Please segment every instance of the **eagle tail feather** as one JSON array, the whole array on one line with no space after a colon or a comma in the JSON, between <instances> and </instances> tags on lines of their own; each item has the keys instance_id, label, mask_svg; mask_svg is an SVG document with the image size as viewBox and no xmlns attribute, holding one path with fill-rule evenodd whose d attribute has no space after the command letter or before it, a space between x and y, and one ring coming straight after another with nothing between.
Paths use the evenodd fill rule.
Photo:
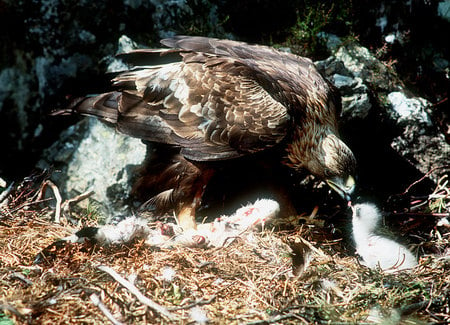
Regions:
<instances>
[{"instance_id":1,"label":"eagle tail feather","mask_svg":"<svg viewBox=\"0 0 450 325\"><path fill-rule=\"evenodd\" d=\"M54 111L49 115L55 116L64 115L79 114L87 116L94 116L107 123L116 124L118 119L118 106L119 96L121 96L121 92L111 92L102 94L76 98L71 102L67 108Z\"/></svg>"}]
</instances>

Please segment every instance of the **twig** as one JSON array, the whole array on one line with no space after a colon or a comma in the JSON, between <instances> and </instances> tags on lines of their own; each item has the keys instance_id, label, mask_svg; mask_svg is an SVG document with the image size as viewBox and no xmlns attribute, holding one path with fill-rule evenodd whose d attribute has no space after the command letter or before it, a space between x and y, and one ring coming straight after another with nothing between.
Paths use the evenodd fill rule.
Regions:
<instances>
[{"instance_id":1,"label":"twig","mask_svg":"<svg viewBox=\"0 0 450 325\"><path fill-rule=\"evenodd\" d=\"M54 194L56 201L55 213L54 222L59 224L60 223L61 209L62 199L58 188L52 181L48 180L46 180L42 185L41 189L38 196L37 200L39 200L43 197L47 187L48 186L51 188Z\"/></svg>"},{"instance_id":2,"label":"twig","mask_svg":"<svg viewBox=\"0 0 450 325\"><path fill-rule=\"evenodd\" d=\"M247 323L247 325L256 325L269 324L278 323L282 320L293 318L303 321L306 324L310 323L304 318L299 315L293 314L294 313L289 313L287 314L281 315L273 317L267 320L263 320L255 321Z\"/></svg>"},{"instance_id":3,"label":"twig","mask_svg":"<svg viewBox=\"0 0 450 325\"><path fill-rule=\"evenodd\" d=\"M94 194L94 191L88 191L70 199L68 199L63 203L61 207L62 207L63 213L65 213L69 210L70 206L70 204L75 203L77 203L89 197Z\"/></svg>"},{"instance_id":4,"label":"twig","mask_svg":"<svg viewBox=\"0 0 450 325\"><path fill-rule=\"evenodd\" d=\"M400 312L401 316L406 316L418 311L418 310L423 309L431 304L433 302L430 300L426 300L416 303L410 304L404 307L400 308Z\"/></svg>"},{"instance_id":5,"label":"twig","mask_svg":"<svg viewBox=\"0 0 450 325\"><path fill-rule=\"evenodd\" d=\"M447 101L448 101L448 97L446 97L441 100L431 105L435 107L444 103Z\"/></svg>"},{"instance_id":6,"label":"twig","mask_svg":"<svg viewBox=\"0 0 450 325\"><path fill-rule=\"evenodd\" d=\"M319 206L316 205L308 218L310 219L314 219L317 214L318 210L319 210Z\"/></svg>"},{"instance_id":7,"label":"twig","mask_svg":"<svg viewBox=\"0 0 450 325\"><path fill-rule=\"evenodd\" d=\"M407 194L412 187L417 184L424 180L426 178L433 172L438 169L446 168L450 167L448 165L446 166L439 166L435 167L430 170L423 176L419 179L414 182L408 186L404 192L400 195L404 195Z\"/></svg>"},{"instance_id":8,"label":"twig","mask_svg":"<svg viewBox=\"0 0 450 325\"><path fill-rule=\"evenodd\" d=\"M27 285L28 286L32 285L34 283L25 277L24 275L18 272L15 272L10 275L11 280L12 279L17 279L21 281Z\"/></svg>"},{"instance_id":9,"label":"twig","mask_svg":"<svg viewBox=\"0 0 450 325\"><path fill-rule=\"evenodd\" d=\"M136 296L138 300L171 321L175 321L177 318L164 307L158 304L142 294L134 285L127 280L120 276L116 271L109 267L105 265L101 265L96 268L102 271L109 274L114 279Z\"/></svg>"},{"instance_id":10,"label":"twig","mask_svg":"<svg viewBox=\"0 0 450 325\"><path fill-rule=\"evenodd\" d=\"M27 207L35 205L46 202L47 202L52 199L50 198L46 198L48 199L35 200L37 201L29 202L25 202L16 207L10 209L9 211L11 214L15 212L19 211Z\"/></svg>"},{"instance_id":11,"label":"twig","mask_svg":"<svg viewBox=\"0 0 450 325\"><path fill-rule=\"evenodd\" d=\"M185 309L190 309L196 306L205 305L209 304L214 300L216 299L216 295L213 295L212 297L206 300L205 300L202 298L190 304L182 306L169 308L170 311Z\"/></svg>"},{"instance_id":12,"label":"twig","mask_svg":"<svg viewBox=\"0 0 450 325\"><path fill-rule=\"evenodd\" d=\"M421 217L425 217L429 216L438 217L449 217L450 215L450 213L423 213L405 212L393 212L395 213L391 213L391 215L400 215L409 216L416 217L414 216Z\"/></svg>"},{"instance_id":13,"label":"twig","mask_svg":"<svg viewBox=\"0 0 450 325\"><path fill-rule=\"evenodd\" d=\"M0 195L0 208L7 205L8 203L8 201L4 202L2 201L5 201L12 190L14 185L14 182L12 182Z\"/></svg>"},{"instance_id":14,"label":"twig","mask_svg":"<svg viewBox=\"0 0 450 325\"><path fill-rule=\"evenodd\" d=\"M102 302L98 296L98 295L94 293L90 295L90 299L94 305L94 306L98 307L103 314L115 325L120 325L124 324L118 321L117 321L109 310Z\"/></svg>"},{"instance_id":15,"label":"twig","mask_svg":"<svg viewBox=\"0 0 450 325\"><path fill-rule=\"evenodd\" d=\"M6 303L6 304L1 301L0 302L0 311L8 311L12 313L22 320L25 319L25 315L24 315L18 311L15 307L11 305Z\"/></svg>"}]
</instances>

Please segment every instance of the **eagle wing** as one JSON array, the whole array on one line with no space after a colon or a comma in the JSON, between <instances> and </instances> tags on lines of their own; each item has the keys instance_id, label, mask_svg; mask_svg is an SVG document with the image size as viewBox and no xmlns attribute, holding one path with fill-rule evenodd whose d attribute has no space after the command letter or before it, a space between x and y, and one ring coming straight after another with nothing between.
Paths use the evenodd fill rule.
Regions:
<instances>
[{"instance_id":1,"label":"eagle wing","mask_svg":"<svg viewBox=\"0 0 450 325\"><path fill-rule=\"evenodd\" d=\"M116 125L119 131L146 140L179 146L183 155L187 158L198 161L210 161L234 158L272 147L294 132L316 129L311 124L334 130L339 109L338 93L318 72L311 60L263 46L251 45L240 42L199 37L179 36L161 41L170 49L153 49L138 50L121 55L124 60L134 64L133 68L118 75L114 80L117 91L83 99L75 103L71 108L83 114L98 116L107 122Z\"/></svg>"},{"instance_id":2,"label":"eagle wing","mask_svg":"<svg viewBox=\"0 0 450 325\"><path fill-rule=\"evenodd\" d=\"M289 118L287 107L279 100L280 90L273 78L261 71L252 67L238 58L194 51L174 50L166 50L173 58L173 53L178 51L181 61L165 63L160 65L140 66L119 75L114 79L114 84L122 91L111 93L100 102L100 106L116 101L118 113L116 124L119 131L142 139L180 146L182 154L187 158L198 161L210 161L234 158L271 147L280 142L286 136ZM145 61L145 55L151 63L153 57L165 52L150 50L140 50L132 55L139 58L140 62Z\"/></svg>"}]
</instances>

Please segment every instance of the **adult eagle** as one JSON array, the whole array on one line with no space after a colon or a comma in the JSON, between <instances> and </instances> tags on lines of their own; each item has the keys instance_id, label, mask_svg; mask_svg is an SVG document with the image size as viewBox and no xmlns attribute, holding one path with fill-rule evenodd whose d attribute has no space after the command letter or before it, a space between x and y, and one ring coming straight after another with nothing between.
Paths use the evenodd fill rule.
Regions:
<instances>
[{"instance_id":1,"label":"adult eagle","mask_svg":"<svg viewBox=\"0 0 450 325\"><path fill-rule=\"evenodd\" d=\"M356 163L353 153L338 136L337 121L341 109L340 96L336 88L320 75L311 60L265 46L251 45L241 42L201 37L178 36L160 41L169 49L141 49L120 56L135 66L131 69L121 73L112 80L117 90L99 95L82 98L72 104L69 111L97 117L115 126L118 131L156 144L148 159L144 174L137 185L150 193L151 201L160 213L175 210L182 227L195 227L195 210L199 207L205 188L218 164L224 161L246 156L260 157L258 152L275 149L277 162L282 162L295 170L305 169L326 182L345 199L349 200L355 186L354 176Z\"/></svg>"}]
</instances>

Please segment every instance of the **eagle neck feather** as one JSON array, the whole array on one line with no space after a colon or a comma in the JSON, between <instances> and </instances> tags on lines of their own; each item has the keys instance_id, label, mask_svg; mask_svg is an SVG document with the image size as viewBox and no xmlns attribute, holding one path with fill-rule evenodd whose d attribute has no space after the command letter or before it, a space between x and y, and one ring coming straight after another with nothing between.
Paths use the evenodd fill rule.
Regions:
<instances>
[{"instance_id":1,"label":"eagle neck feather","mask_svg":"<svg viewBox=\"0 0 450 325\"><path fill-rule=\"evenodd\" d=\"M287 147L287 158L288 160L287 165L297 170L305 168L309 169L312 172L318 176L323 176L321 175L317 175L319 173L313 171L321 169L315 165L323 163L325 155L322 145L325 139L330 136L335 136L336 131L332 127L328 127L320 124L309 121L305 121L302 126L295 129L291 142Z\"/></svg>"}]
</instances>

